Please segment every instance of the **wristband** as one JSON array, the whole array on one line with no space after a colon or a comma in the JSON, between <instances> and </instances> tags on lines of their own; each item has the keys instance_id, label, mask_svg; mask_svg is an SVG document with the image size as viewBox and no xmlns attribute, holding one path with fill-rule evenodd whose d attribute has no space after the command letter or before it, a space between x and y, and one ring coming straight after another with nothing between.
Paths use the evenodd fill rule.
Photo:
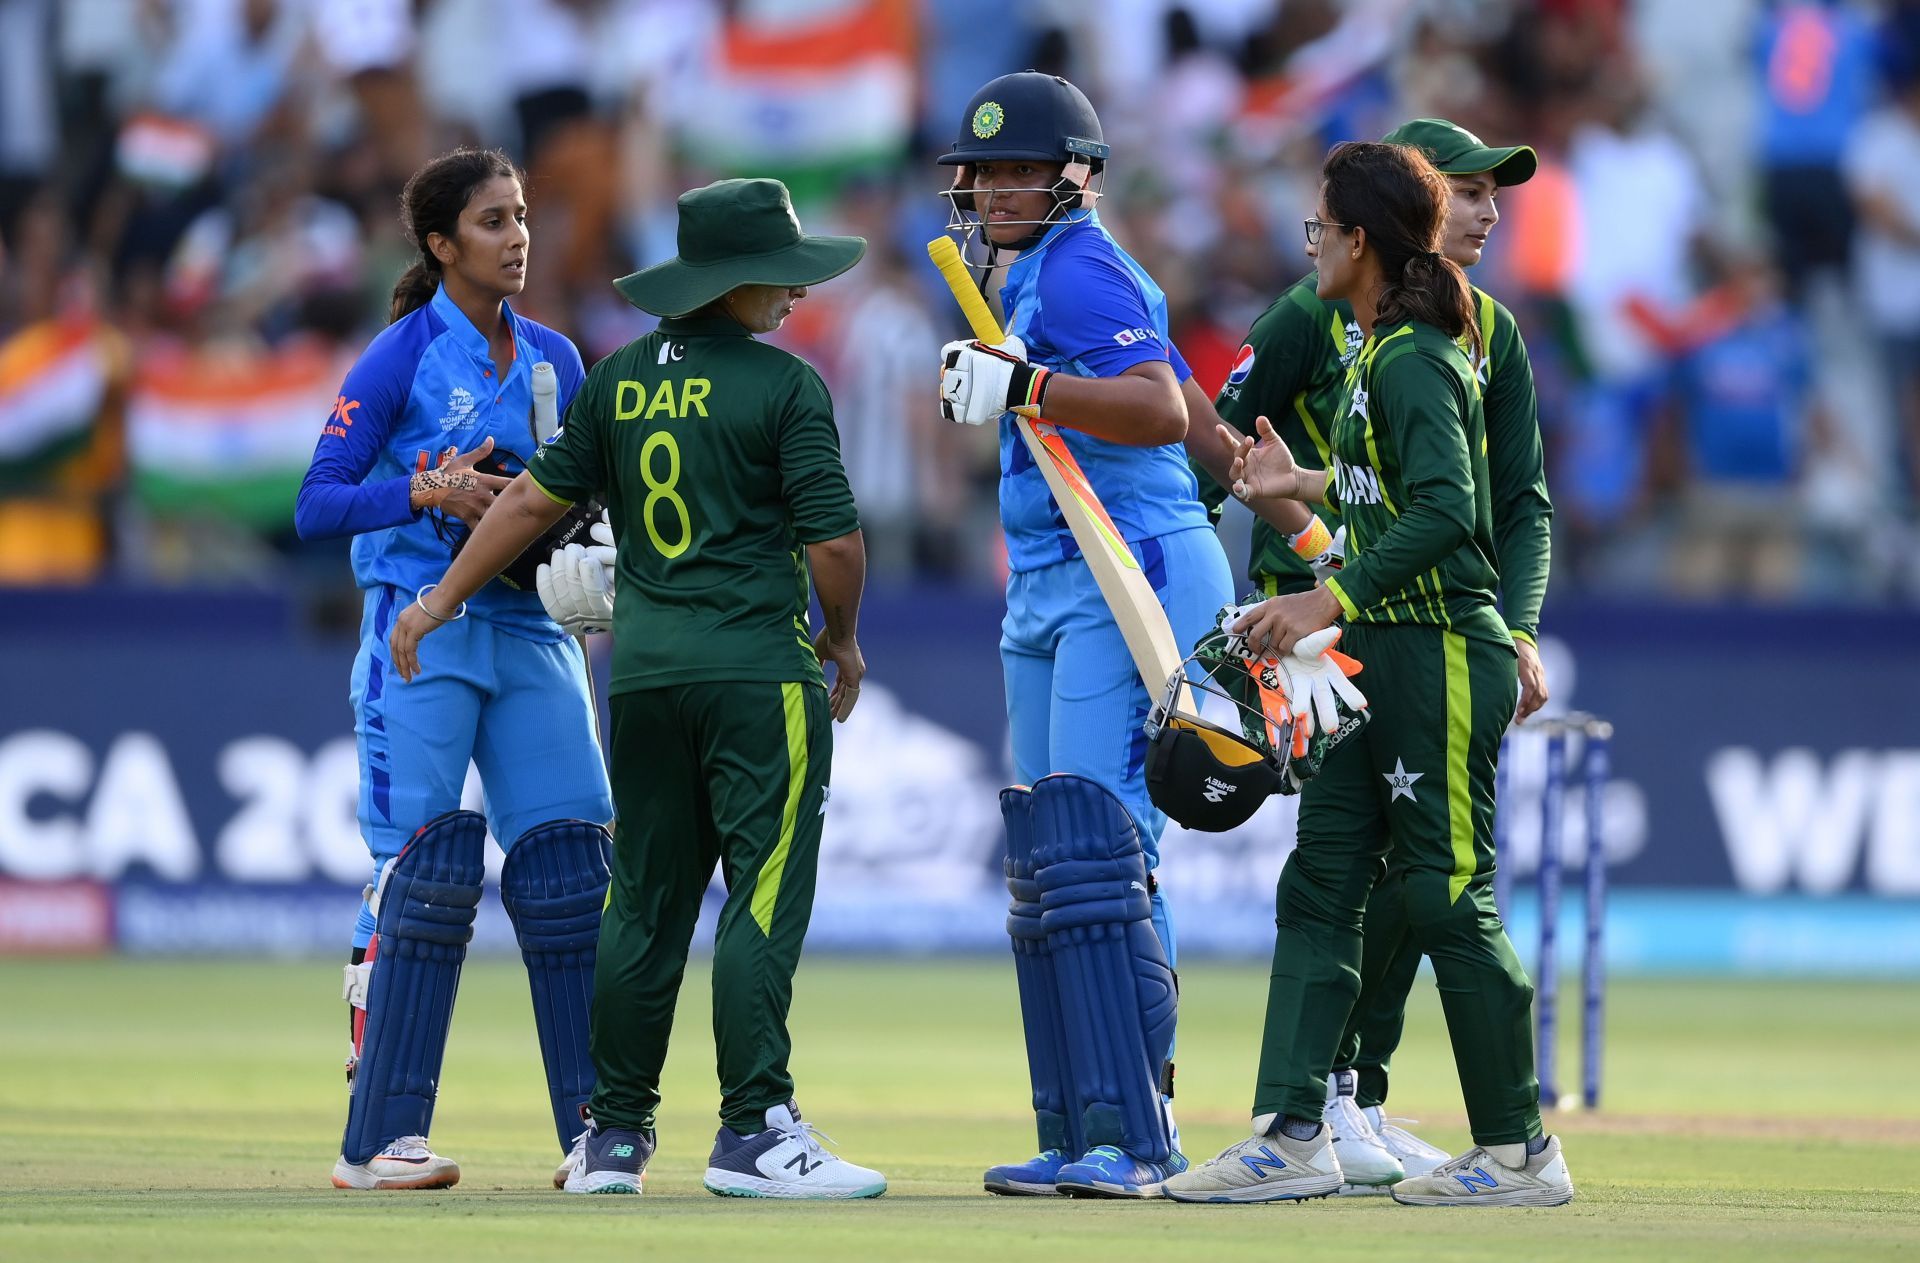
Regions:
<instances>
[{"instance_id":1,"label":"wristband","mask_svg":"<svg viewBox=\"0 0 1920 1263\"><path fill-rule=\"evenodd\" d=\"M416 592L416 605L430 618L439 624L445 624L465 617L467 610L467 602L461 602L454 614L442 617L424 605L424 595L438 587L438 582L424 586Z\"/></svg>"},{"instance_id":2,"label":"wristband","mask_svg":"<svg viewBox=\"0 0 1920 1263\"><path fill-rule=\"evenodd\" d=\"M1053 371L1023 361L1016 363L1009 384L1007 405L1009 410L1028 417L1039 417L1042 412L1045 394Z\"/></svg>"},{"instance_id":3,"label":"wristband","mask_svg":"<svg viewBox=\"0 0 1920 1263\"><path fill-rule=\"evenodd\" d=\"M1316 560L1325 554L1333 544L1332 535L1323 520L1316 515L1312 517L1308 526L1288 538L1289 547L1297 556L1308 561Z\"/></svg>"}]
</instances>

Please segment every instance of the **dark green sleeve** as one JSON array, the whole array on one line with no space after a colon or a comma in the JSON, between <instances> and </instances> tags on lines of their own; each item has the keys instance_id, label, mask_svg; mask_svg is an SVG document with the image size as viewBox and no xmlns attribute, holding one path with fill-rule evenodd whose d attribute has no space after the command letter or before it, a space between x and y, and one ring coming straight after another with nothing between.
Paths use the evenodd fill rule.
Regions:
<instances>
[{"instance_id":1,"label":"dark green sleeve","mask_svg":"<svg viewBox=\"0 0 1920 1263\"><path fill-rule=\"evenodd\" d=\"M1496 303L1489 384L1484 398L1493 523L1503 614L1508 627L1517 637L1534 640L1550 569L1552 507L1547 489L1535 391L1527 351L1510 311Z\"/></svg>"},{"instance_id":2,"label":"dark green sleeve","mask_svg":"<svg viewBox=\"0 0 1920 1263\"><path fill-rule=\"evenodd\" d=\"M571 403L553 440L538 447L529 463L529 472L538 486L552 498L572 503L587 500L607 485L601 441L601 426L608 410L603 406L607 374L600 371L604 361L589 373Z\"/></svg>"},{"instance_id":3,"label":"dark green sleeve","mask_svg":"<svg viewBox=\"0 0 1920 1263\"><path fill-rule=\"evenodd\" d=\"M811 367L797 360L790 393L775 425L782 498L788 508L797 538L804 545L841 537L859 528L856 508L841 458L830 396L823 381Z\"/></svg>"},{"instance_id":4,"label":"dark green sleeve","mask_svg":"<svg viewBox=\"0 0 1920 1263\"><path fill-rule=\"evenodd\" d=\"M1257 417L1265 414L1285 439L1295 396L1309 384L1320 358L1333 354L1325 316L1314 317L1288 290L1251 325L1243 345L1253 348L1254 358L1248 377L1241 383L1225 385L1214 402L1222 420L1244 434L1255 436ZM1201 501L1212 511L1218 511L1229 494L1196 462L1189 461L1200 487Z\"/></svg>"},{"instance_id":5,"label":"dark green sleeve","mask_svg":"<svg viewBox=\"0 0 1920 1263\"><path fill-rule=\"evenodd\" d=\"M1369 377L1370 417L1376 429L1386 431L1397 457L1405 503L1395 504L1396 517L1386 530L1326 582L1350 617L1413 584L1414 579L1450 556L1471 536L1476 519L1475 489L1464 421L1469 403L1461 374L1425 352L1410 349L1374 365Z\"/></svg>"}]
</instances>

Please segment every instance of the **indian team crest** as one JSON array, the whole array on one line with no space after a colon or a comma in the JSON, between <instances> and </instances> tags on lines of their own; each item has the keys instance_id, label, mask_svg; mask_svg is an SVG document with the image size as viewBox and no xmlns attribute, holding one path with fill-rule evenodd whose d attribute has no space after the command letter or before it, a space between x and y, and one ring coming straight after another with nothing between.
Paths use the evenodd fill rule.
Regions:
<instances>
[{"instance_id":1,"label":"indian team crest","mask_svg":"<svg viewBox=\"0 0 1920 1263\"><path fill-rule=\"evenodd\" d=\"M1005 115L1003 107L996 101L987 101L982 103L973 115L971 126L974 135L981 140L988 139L996 135L1004 125Z\"/></svg>"}]
</instances>

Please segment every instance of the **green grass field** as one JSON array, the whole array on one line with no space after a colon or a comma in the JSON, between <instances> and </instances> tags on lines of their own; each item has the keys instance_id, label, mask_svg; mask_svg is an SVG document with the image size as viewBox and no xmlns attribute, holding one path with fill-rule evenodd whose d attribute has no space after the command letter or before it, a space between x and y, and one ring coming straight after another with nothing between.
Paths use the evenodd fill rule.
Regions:
<instances>
[{"instance_id":1,"label":"green grass field","mask_svg":"<svg viewBox=\"0 0 1920 1263\"><path fill-rule=\"evenodd\" d=\"M1123 1259L1332 1257L1335 1251L1382 1251L1405 1258L1775 1259L1920 1257L1920 1077L1910 1073L1920 1036L1920 1003L1911 984L1620 981L1612 991L1606 1112L1557 1119L1580 1195L1570 1208L1527 1211L1410 1210L1381 1199L1247 1207L1001 1200L980 1193L979 1170L1032 1147L1010 970L1003 961L856 963L817 959L802 967L796 1006L796 1069L802 1105L850 1157L888 1173L892 1190L871 1204L799 1205L714 1199L698 1187L716 1119L704 971L690 975L644 1198L569 1198L546 1187L556 1157L523 975L514 964L486 961L466 973L434 1131L437 1148L462 1162L464 1182L446 1194L339 1193L327 1185L345 1107L337 965L327 964L14 960L0 969L0 1259L116 1259L558 1258L605 1246L652 1259ZM1190 1153L1209 1156L1243 1131L1265 987L1261 969L1197 961L1183 975L1179 1114ZM1422 983L1401 1060L1393 1112L1416 1116L1437 1143L1462 1146L1464 1122L1432 987Z\"/></svg>"}]
</instances>

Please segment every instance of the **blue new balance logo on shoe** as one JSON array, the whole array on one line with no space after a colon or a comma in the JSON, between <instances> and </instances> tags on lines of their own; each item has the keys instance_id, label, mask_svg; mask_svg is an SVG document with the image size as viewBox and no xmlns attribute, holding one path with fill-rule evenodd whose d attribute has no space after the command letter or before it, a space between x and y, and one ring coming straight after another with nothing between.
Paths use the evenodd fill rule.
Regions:
<instances>
[{"instance_id":1,"label":"blue new balance logo on shoe","mask_svg":"<svg viewBox=\"0 0 1920 1263\"><path fill-rule=\"evenodd\" d=\"M609 1148L609 1155L616 1158L631 1158L635 1151L635 1146L628 1144L617 1144Z\"/></svg>"},{"instance_id":2,"label":"blue new balance logo on shoe","mask_svg":"<svg viewBox=\"0 0 1920 1263\"><path fill-rule=\"evenodd\" d=\"M1471 1193L1477 1188L1483 1191L1492 1191L1497 1185L1496 1178L1487 1173L1483 1167L1474 1167L1470 1173L1456 1173L1455 1178L1460 1181L1467 1192Z\"/></svg>"},{"instance_id":3,"label":"blue new balance logo on shoe","mask_svg":"<svg viewBox=\"0 0 1920 1263\"><path fill-rule=\"evenodd\" d=\"M1269 1174L1277 1174L1287 1168L1287 1163L1268 1146L1262 1146L1256 1154L1243 1154L1240 1159L1250 1170L1256 1178L1263 1178Z\"/></svg>"}]
</instances>

